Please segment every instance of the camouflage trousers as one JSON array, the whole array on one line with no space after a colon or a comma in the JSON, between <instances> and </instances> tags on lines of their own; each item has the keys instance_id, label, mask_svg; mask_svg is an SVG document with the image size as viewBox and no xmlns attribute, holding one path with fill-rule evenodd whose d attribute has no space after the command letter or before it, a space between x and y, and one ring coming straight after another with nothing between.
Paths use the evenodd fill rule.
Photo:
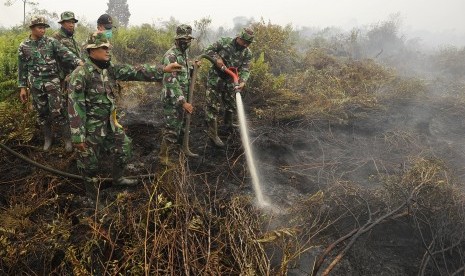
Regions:
<instances>
[{"instance_id":1,"label":"camouflage trousers","mask_svg":"<svg viewBox=\"0 0 465 276\"><path fill-rule=\"evenodd\" d=\"M176 98L164 97L163 102L165 121L165 126L163 132L163 138L167 139L172 143L179 143L182 138L182 133L184 129L185 125L184 115L185 113L184 109L179 105Z\"/></svg>"},{"instance_id":2,"label":"camouflage trousers","mask_svg":"<svg viewBox=\"0 0 465 276\"><path fill-rule=\"evenodd\" d=\"M213 76L210 75L207 81L206 98L205 116L207 121L210 122L217 118L220 112L221 104L223 104L223 108L225 112L236 112L237 108L235 98L235 92L233 83L229 80L225 80L218 76L213 75Z\"/></svg>"},{"instance_id":3,"label":"camouflage trousers","mask_svg":"<svg viewBox=\"0 0 465 276\"><path fill-rule=\"evenodd\" d=\"M51 80L44 83L41 89L35 87L31 87L30 90L33 100L33 105L38 115L37 122L41 126L48 122L55 123L60 125L64 125L68 123L67 114L65 108L65 98L63 97L63 93L60 86L60 81L57 77Z\"/></svg>"},{"instance_id":4,"label":"camouflage trousers","mask_svg":"<svg viewBox=\"0 0 465 276\"><path fill-rule=\"evenodd\" d=\"M132 140L127 136L122 128L115 127L113 131L109 121L106 125L107 131L87 133L86 140L87 147L85 151L79 151L77 165L79 170L89 176L93 176L98 172L99 166L99 158L102 150L112 153L114 155L112 159L115 165L123 168L126 164L132 154L131 148Z\"/></svg>"}]
</instances>

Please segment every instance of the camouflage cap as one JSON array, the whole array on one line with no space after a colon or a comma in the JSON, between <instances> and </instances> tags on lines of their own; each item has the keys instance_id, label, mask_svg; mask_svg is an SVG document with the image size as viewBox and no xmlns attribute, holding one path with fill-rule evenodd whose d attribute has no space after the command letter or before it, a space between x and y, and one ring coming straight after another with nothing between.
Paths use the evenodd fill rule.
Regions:
<instances>
[{"instance_id":1,"label":"camouflage cap","mask_svg":"<svg viewBox=\"0 0 465 276\"><path fill-rule=\"evenodd\" d=\"M43 16L33 16L31 19L29 27L31 28L32 27L37 25L41 25L46 27L47 28L51 27L47 24L46 18Z\"/></svg>"},{"instance_id":2,"label":"camouflage cap","mask_svg":"<svg viewBox=\"0 0 465 276\"><path fill-rule=\"evenodd\" d=\"M238 37L250 43L252 43L254 39L254 32L251 28L247 27L244 27L241 31L237 36Z\"/></svg>"},{"instance_id":3,"label":"camouflage cap","mask_svg":"<svg viewBox=\"0 0 465 276\"><path fill-rule=\"evenodd\" d=\"M58 23L62 23L64 21L74 21L74 23L77 23L78 21L75 17L74 13L70 11L66 11L62 13L61 13L60 17L60 21L58 21Z\"/></svg>"},{"instance_id":4,"label":"camouflage cap","mask_svg":"<svg viewBox=\"0 0 465 276\"><path fill-rule=\"evenodd\" d=\"M93 49L102 47L106 46L107 47L111 47L111 45L104 33L100 32L96 32L90 36L87 42L86 50L87 49Z\"/></svg>"},{"instance_id":5,"label":"camouflage cap","mask_svg":"<svg viewBox=\"0 0 465 276\"><path fill-rule=\"evenodd\" d=\"M194 39L194 37L192 35L192 28L190 25L184 24L180 24L182 25L177 26L176 30L176 34L175 39Z\"/></svg>"}]
</instances>

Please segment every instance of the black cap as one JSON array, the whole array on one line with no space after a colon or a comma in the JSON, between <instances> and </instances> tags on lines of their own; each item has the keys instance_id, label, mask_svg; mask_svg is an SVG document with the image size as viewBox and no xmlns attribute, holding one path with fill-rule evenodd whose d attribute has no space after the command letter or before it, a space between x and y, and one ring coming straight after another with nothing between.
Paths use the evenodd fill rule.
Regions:
<instances>
[{"instance_id":1,"label":"black cap","mask_svg":"<svg viewBox=\"0 0 465 276\"><path fill-rule=\"evenodd\" d=\"M109 29L113 28L112 21L113 23L112 17L110 15L106 14L102 14L98 19L96 24L103 25L105 29Z\"/></svg>"}]
</instances>

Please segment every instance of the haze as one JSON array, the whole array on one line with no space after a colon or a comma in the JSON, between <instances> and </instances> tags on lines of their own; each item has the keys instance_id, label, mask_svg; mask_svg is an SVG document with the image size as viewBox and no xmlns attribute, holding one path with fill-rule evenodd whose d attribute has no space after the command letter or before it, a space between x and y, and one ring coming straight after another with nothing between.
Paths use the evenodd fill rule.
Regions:
<instances>
[{"instance_id":1,"label":"haze","mask_svg":"<svg viewBox=\"0 0 465 276\"><path fill-rule=\"evenodd\" d=\"M465 45L465 20L463 16L465 9L465 0L459 0L382 0L346 0L306 1L302 0L273 2L261 0L251 1L242 0L228 1L211 0L187 1L161 1L153 2L138 0L127 0L131 14L130 25L138 25L144 23L157 24L173 17L177 20L184 23L191 23L206 16L212 18L212 27L233 27L233 17L241 16L258 20L262 18L267 22L283 25L290 24L297 28L304 27L338 27L348 30L354 27L365 26L382 21L388 20L390 15L398 13L402 20L402 31L410 37L419 36L424 40L437 43L448 43L460 46ZM74 11L77 17L91 23L95 22L99 15L106 11L108 1L93 1L87 0L75 1L39 0L39 9L45 9L59 14L66 10ZM8 7L2 5L0 10L0 27L10 27L22 23L22 0L17 0L12 6Z\"/></svg>"}]
</instances>

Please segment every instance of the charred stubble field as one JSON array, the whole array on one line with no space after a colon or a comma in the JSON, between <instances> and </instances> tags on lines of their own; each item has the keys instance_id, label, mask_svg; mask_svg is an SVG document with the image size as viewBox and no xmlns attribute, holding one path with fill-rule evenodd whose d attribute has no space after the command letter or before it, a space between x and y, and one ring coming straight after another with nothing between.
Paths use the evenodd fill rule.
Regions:
<instances>
[{"instance_id":1,"label":"charred stubble field","mask_svg":"<svg viewBox=\"0 0 465 276\"><path fill-rule=\"evenodd\" d=\"M407 175L415 168L417 160L439 160L447 172L445 178L463 193L465 151L463 147L465 128L462 118L465 114L465 108L450 99L433 100L426 99L391 100L383 102L380 108L370 110L360 117L343 125L320 121L309 123L290 122L285 124L273 125L258 121L250 122L252 140L264 194L273 205L275 212L253 209L268 216L267 222L259 227L263 233L281 233L282 244L268 245L265 240L262 255L267 257L275 274L285 271L288 275L310 275L316 259L322 255L326 246L381 213L394 207L386 208L382 202L370 193L390 183L388 177ZM4 210L16 206L18 212L15 216L3 213L3 219L7 220L4 228L26 233L46 220L50 228L59 219L70 224L70 235L65 242L66 246L96 238L92 234L97 224L82 223L86 218L101 219L100 237L114 243L113 252L123 251L124 235L114 238L105 236L101 231L112 233L111 226L116 218L108 214L121 212L118 200L126 200L135 208L147 200L147 191L156 186L167 199L175 202L178 197L175 190L178 186L171 181L179 180L179 175L168 179L157 161L162 122L156 105L147 105L134 109L128 108L122 121L133 140L134 157L129 166L129 175L156 173L137 188L125 189L110 187L101 190L101 204L107 208L106 216L98 212L95 203L87 199L80 182L61 178L36 169L8 155L2 155L0 204ZM462 252L463 239L450 236L459 243L443 255L443 263L425 255L425 247L435 244L434 231L428 232L424 228L433 224L417 225L407 211L397 213L379 222L363 235L358 237L333 272L338 275L412 275L423 269L427 275L436 275L437 271L458 270L463 263ZM238 132L229 133L220 128L221 137L229 143L225 149L216 149L207 139L202 112L198 111L194 116L191 135L191 147L200 157L187 160L181 171L184 177L189 177L189 195L208 206L212 203L220 214L224 204L240 195L253 200L253 195ZM58 146L49 155L39 151L41 140L36 138L30 146L17 146L16 149L33 159L65 171L76 173L74 155L65 155ZM45 271L43 263L54 269L63 268L70 252L56 245L48 257L29 257L22 265L32 270ZM337 200L326 201L320 198L318 204L307 201L323 191L329 197L338 193L333 190L347 189L347 194L357 195L357 202L345 201L345 215L334 214L342 211L332 205L348 199L340 194ZM308 227L307 220L316 214L309 210L307 219L302 210L317 207L323 227L311 231L299 230L297 226ZM116 255L111 255L107 246L100 246L101 253L91 253L103 260L119 259ZM102 162L102 176L109 176L110 162ZM283 263L286 257L293 256L283 270ZM451 241L440 240L445 248ZM337 254L332 253L325 256L328 260ZM334 208L334 212L327 212L324 208ZM23 197L30 194L27 203Z\"/></svg>"}]
</instances>

